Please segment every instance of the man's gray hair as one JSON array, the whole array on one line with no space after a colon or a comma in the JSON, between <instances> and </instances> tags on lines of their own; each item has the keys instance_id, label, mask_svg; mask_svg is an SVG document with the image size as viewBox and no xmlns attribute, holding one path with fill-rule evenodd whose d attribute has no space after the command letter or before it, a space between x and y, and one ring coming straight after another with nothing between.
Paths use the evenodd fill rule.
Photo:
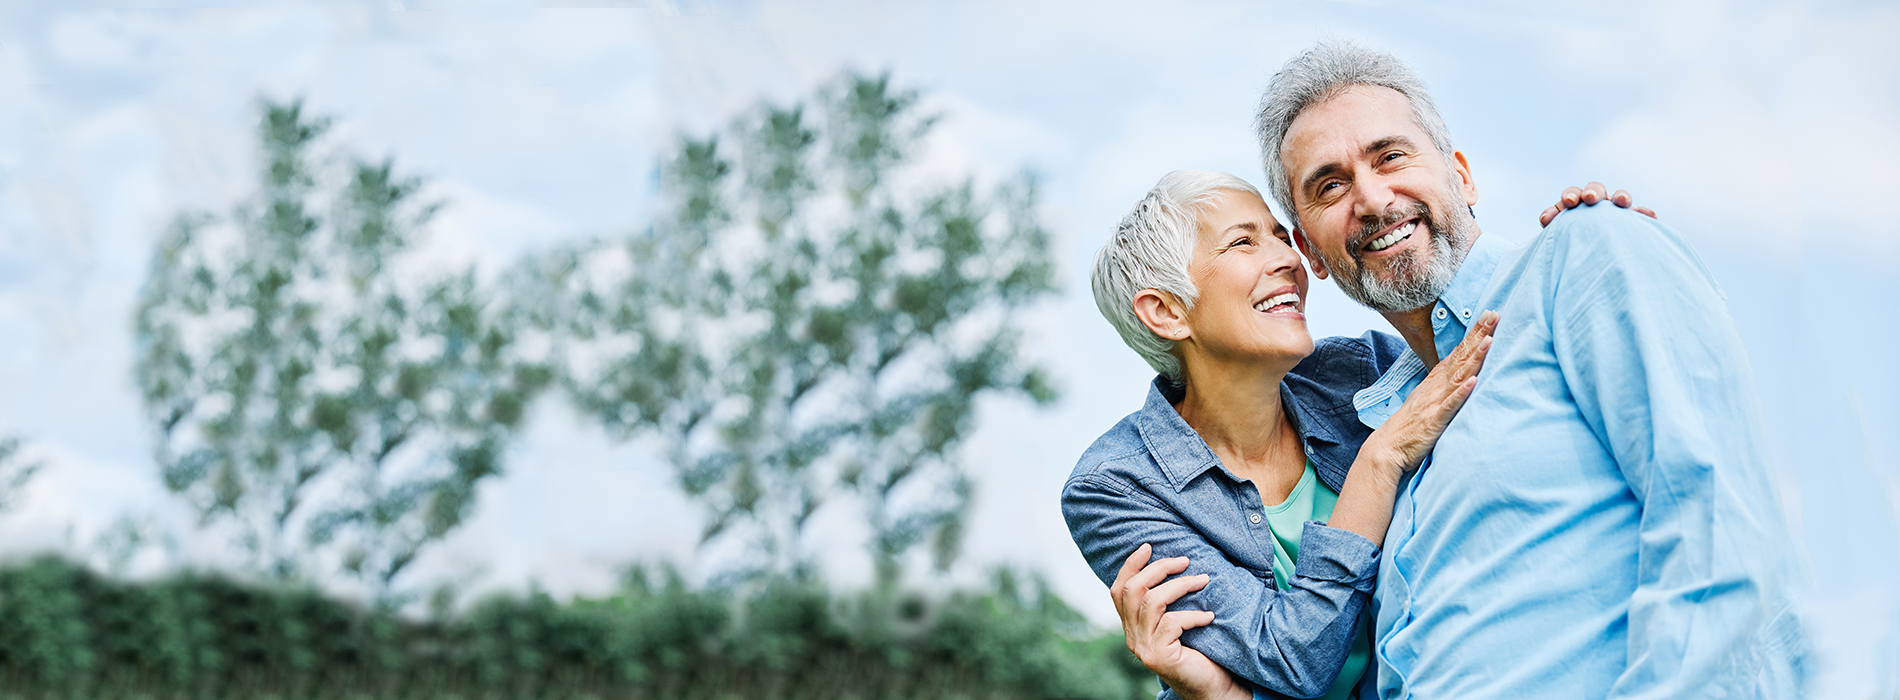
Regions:
<instances>
[{"instance_id":1,"label":"man's gray hair","mask_svg":"<svg viewBox=\"0 0 1900 700\"><path fill-rule=\"evenodd\" d=\"M1390 54L1365 48L1349 41L1322 41L1289 61L1274 75L1260 101L1255 123L1269 186L1276 200L1296 227L1300 225L1289 178L1282 163L1283 140L1292 123L1304 109L1331 99L1356 84L1390 88L1408 99L1416 122L1450 164L1453 152L1449 132L1422 81L1402 62Z\"/></svg>"},{"instance_id":2,"label":"man's gray hair","mask_svg":"<svg viewBox=\"0 0 1900 700\"><path fill-rule=\"evenodd\" d=\"M1113 236L1096 255L1091 282L1097 307L1129 346L1161 374L1178 384L1184 380L1180 359L1173 354L1175 342L1151 331L1134 311L1133 300L1142 290L1153 289L1173 296L1187 309L1191 309L1198 295L1189 270L1204 208L1224 191L1244 192L1259 198L1260 192L1248 182L1222 171L1180 170L1166 174L1124 217Z\"/></svg>"}]
</instances>

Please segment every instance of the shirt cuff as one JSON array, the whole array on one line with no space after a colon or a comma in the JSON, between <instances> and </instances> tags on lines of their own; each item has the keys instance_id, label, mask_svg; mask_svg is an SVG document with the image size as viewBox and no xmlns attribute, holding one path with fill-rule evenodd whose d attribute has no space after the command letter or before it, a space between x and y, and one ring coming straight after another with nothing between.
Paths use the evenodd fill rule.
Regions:
<instances>
[{"instance_id":1,"label":"shirt cuff","mask_svg":"<svg viewBox=\"0 0 1900 700\"><path fill-rule=\"evenodd\" d=\"M1379 548L1364 537L1351 531L1330 527L1317 521L1307 521L1303 526L1295 575L1300 577L1343 583L1358 591L1370 592L1374 589L1378 565Z\"/></svg>"}]
</instances>

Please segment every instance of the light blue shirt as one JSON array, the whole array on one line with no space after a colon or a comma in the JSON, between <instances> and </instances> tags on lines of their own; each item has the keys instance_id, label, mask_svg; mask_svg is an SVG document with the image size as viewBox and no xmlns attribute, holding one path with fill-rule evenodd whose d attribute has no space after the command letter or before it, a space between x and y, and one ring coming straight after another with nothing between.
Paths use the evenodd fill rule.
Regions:
<instances>
[{"instance_id":1,"label":"light blue shirt","mask_svg":"<svg viewBox=\"0 0 1900 700\"><path fill-rule=\"evenodd\" d=\"M1801 567L1771 484L1759 411L1744 351L1712 276L1678 233L1650 219L1609 205L1567 211L1528 245L1515 246L1490 234L1481 236L1432 312L1436 349L1442 358L1461 341L1468 323L1489 308L1502 318L1477 389L1441 438L1431 458L1401 489L1385 545L1374 602L1378 694L1385 698L1783 698L1799 696L1807 651L1791 599ZM1382 425L1424 375L1424 363L1405 355L1373 385L1355 395L1354 405L1367 425Z\"/></svg>"}]
</instances>

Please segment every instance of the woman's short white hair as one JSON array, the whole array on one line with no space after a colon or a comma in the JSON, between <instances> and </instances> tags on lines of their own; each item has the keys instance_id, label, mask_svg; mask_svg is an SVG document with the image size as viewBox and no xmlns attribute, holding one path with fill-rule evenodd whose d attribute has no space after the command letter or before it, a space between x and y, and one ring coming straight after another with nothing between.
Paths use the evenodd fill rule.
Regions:
<instances>
[{"instance_id":1,"label":"woman's short white hair","mask_svg":"<svg viewBox=\"0 0 1900 700\"><path fill-rule=\"evenodd\" d=\"M1260 198L1259 191L1243 179L1221 171L1179 170L1166 174L1121 221L1115 233L1096 256L1091 279L1095 303L1123 340L1158 372L1179 385L1184 379L1179 358L1174 355L1175 342L1151 331L1134 312L1133 301L1139 292L1150 288L1172 296L1190 310L1199 294L1190 277L1189 266L1205 206L1225 191L1244 192Z\"/></svg>"}]
</instances>

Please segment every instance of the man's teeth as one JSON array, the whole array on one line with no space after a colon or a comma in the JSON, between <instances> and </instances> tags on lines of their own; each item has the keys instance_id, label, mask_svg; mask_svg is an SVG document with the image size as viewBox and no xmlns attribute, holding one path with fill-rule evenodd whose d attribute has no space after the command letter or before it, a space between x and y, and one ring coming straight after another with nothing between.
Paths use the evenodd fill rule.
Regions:
<instances>
[{"instance_id":1,"label":"man's teeth","mask_svg":"<svg viewBox=\"0 0 1900 700\"><path fill-rule=\"evenodd\" d=\"M1255 305L1256 310L1264 312L1272 312L1276 307L1286 305L1290 311L1297 307L1299 296L1295 293L1283 293L1269 298Z\"/></svg>"},{"instance_id":2,"label":"man's teeth","mask_svg":"<svg viewBox=\"0 0 1900 700\"><path fill-rule=\"evenodd\" d=\"M1367 249L1374 252L1383 250L1410 236L1417 225L1417 221L1412 221L1375 240L1367 246Z\"/></svg>"}]
</instances>

